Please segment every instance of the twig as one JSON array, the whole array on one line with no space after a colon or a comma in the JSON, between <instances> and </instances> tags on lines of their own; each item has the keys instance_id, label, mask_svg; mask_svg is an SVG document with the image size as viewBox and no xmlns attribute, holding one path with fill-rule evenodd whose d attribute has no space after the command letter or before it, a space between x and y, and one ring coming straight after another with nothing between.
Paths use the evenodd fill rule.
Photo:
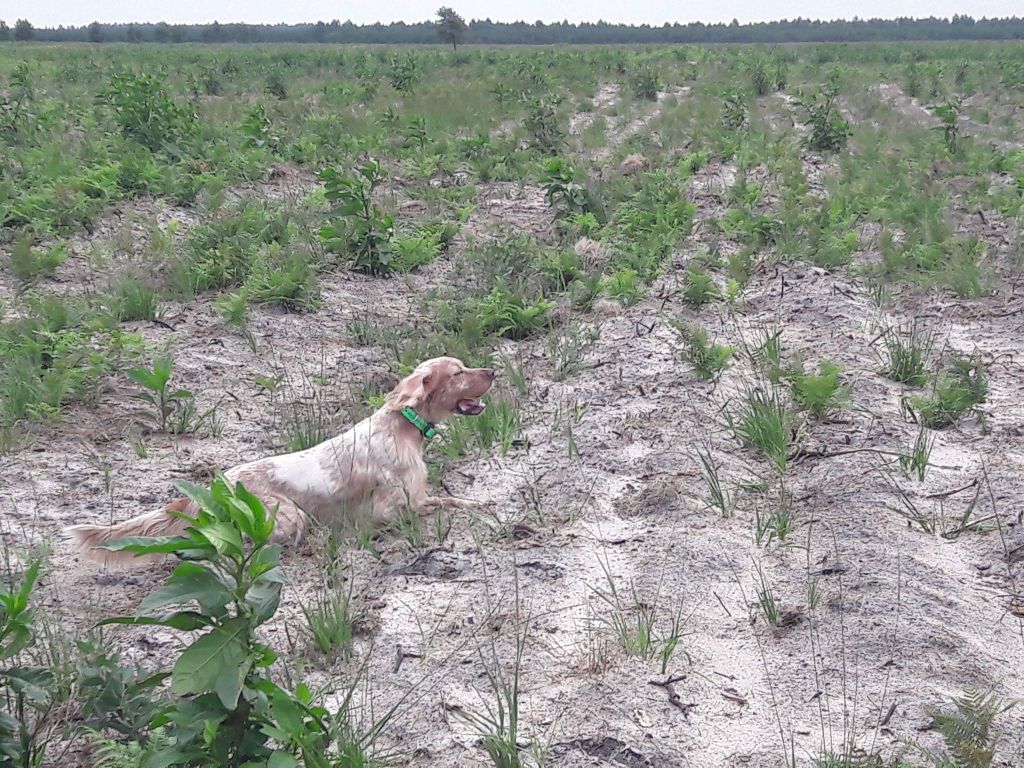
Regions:
<instances>
[{"instance_id":1,"label":"twig","mask_svg":"<svg viewBox=\"0 0 1024 768\"><path fill-rule=\"evenodd\" d=\"M688 717L689 710L696 707L697 703L684 703L678 693L674 688L673 683L678 682L685 679L685 675L681 676L671 677L664 681L652 680L647 682L654 686L664 688L668 695L669 703L680 710L684 717Z\"/></svg>"},{"instance_id":2,"label":"twig","mask_svg":"<svg viewBox=\"0 0 1024 768\"><path fill-rule=\"evenodd\" d=\"M952 490L927 494L925 498L930 499L943 498L947 498L974 487L978 485L978 479L976 478L969 483L961 487Z\"/></svg>"}]
</instances>

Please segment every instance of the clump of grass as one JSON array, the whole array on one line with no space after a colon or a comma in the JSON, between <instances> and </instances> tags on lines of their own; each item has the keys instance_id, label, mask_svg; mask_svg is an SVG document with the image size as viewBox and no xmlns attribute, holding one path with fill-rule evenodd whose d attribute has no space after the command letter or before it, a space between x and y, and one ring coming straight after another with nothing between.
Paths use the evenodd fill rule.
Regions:
<instances>
[{"instance_id":1,"label":"clump of grass","mask_svg":"<svg viewBox=\"0 0 1024 768\"><path fill-rule=\"evenodd\" d=\"M908 478L912 475L916 475L917 479L923 482L926 476L931 454L935 441L926 428L922 425L918 432L914 442L907 453L899 453L898 460L902 471Z\"/></svg>"},{"instance_id":2,"label":"clump of grass","mask_svg":"<svg viewBox=\"0 0 1024 768\"><path fill-rule=\"evenodd\" d=\"M908 402L918 415L922 425L932 429L942 429L953 425L964 415L977 409L986 399L988 388L987 377L984 364L977 355L969 358L957 357L952 360L948 369L935 375L930 395L911 397Z\"/></svg>"},{"instance_id":3,"label":"clump of grass","mask_svg":"<svg viewBox=\"0 0 1024 768\"><path fill-rule=\"evenodd\" d=\"M791 378L790 383L794 399L799 406L811 413L814 418L819 420L848 404L851 390L850 386L839 381L840 367L831 361L823 360L819 364L819 374L800 373Z\"/></svg>"},{"instance_id":4,"label":"clump of grass","mask_svg":"<svg viewBox=\"0 0 1024 768\"><path fill-rule=\"evenodd\" d=\"M717 378L725 368L734 351L732 347L717 344L711 340L707 331L673 318L671 324L681 345L680 355L693 366L695 372L701 379L709 380Z\"/></svg>"},{"instance_id":5,"label":"clump of grass","mask_svg":"<svg viewBox=\"0 0 1024 768\"><path fill-rule=\"evenodd\" d=\"M701 466L701 475L708 487L708 495L704 502L708 509L717 510L723 518L730 518L735 508L735 499L730 491L723 485L720 474L720 467L713 457L709 447L702 450L698 449L697 453Z\"/></svg>"},{"instance_id":6,"label":"clump of grass","mask_svg":"<svg viewBox=\"0 0 1024 768\"><path fill-rule=\"evenodd\" d=\"M117 317L122 321L154 320L158 318L159 300L157 289L149 282L134 276L130 275L124 277L115 284L112 291L112 298L113 310Z\"/></svg>"},{"instance_id":7,"label":"clump of grass","mask_svg":"<svg viewBox=\"0 0 1024 768\"><path fill-rule=\"evenodd\" d=\"M306 624L306 629L311 647L317 652L328 658L344 660L351 656L354 631L358 618L353 606L354 582L351 578L346 580L341 574L335 574L331 582L316 591L311 601L302 605L302 611ZM343 580L343 584L335 583Z\"/></svg>"},{"instance_id":8,"label":"clump of grass","mask_svg":"<svg viewBox=\"0 0 1024 768\"><path fill-rule=\"evenodd\" d=\"M778 389L774 388L766 389L758 387L748 392L744 406L737 416L729 415L730 427L743 443L758 450L781 472L785 470L790 450L793 440L794 416L787 407Z\"/></svg>"},{"instance_id":9,"label":"clump of grass","mask_svg":"<svg viewBox=\"0 0 1024 768\"><path fill-rule=\"evenodd\" d=\"M549 363L552 371L552 378L556 381L562 381L580 372L584 366L583 360L586 353L599 337L599 330L592 328L588 328L578 323L562 327L551 333L547 338L547 350Z\"/></svg>"},{"instance_id":10,"label":"clump of grass","mask_svg":"<svg viewBox=\"0 0 1024 768\"><path fill-rule=\"evenodd\" d=\"M754 587L757 599L757 607L760 614L767 624L772 627L778 626L781 615L778 603L771 585L766 577L760 564L757 564L756 568L758 580Z\"/></svg>"},{"instance_id":11,"label":"clump of grass","mask_svg":"<svg viewBox=\"0 0 1024 768\"><path fill-rule=\"evenodd\" d=\"M880 356L882 364L881 373L886 377L899 383L917 387L923 386L927 380L927 367L935 342L935 336L932 331L922 328L915 320L908 325L900 326L890 326L884 329L879 339L882 345Z\"/></svg>"},{"instance_id":12,"label":"clump of grass","mask_svg":"<svg viewBox=\"0 0 1024 768\"><path fill-rule=\"evenodd\" d=\"M643 295L643 282L637 270L626 268L614 272L603 279L601 284L603 290L606 295L618 301L626 307L636 304Z\"/></svg>"},{"instance_id":13,"label":"clump of grass","mask_svg":"<svg viewBox=\"0 0 1024 768\"><path fill-rule=\"evenodd\" d=\"M10 258L10 268L15 277L23 284L30 284L36 282L39 278L51 275L62 262L67 258L68 254L66 246L61 244L42 250L36 250L33 246L33 239L31 235L25 235L17 240L12 248Z\"/></svg>"}]
</instances>

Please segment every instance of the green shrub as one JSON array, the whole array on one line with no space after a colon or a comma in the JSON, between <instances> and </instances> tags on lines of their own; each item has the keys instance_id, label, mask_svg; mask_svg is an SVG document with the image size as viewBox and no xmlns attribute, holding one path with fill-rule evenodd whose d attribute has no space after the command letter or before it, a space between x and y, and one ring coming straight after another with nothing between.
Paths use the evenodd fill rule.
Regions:
<instances>
[{"instance_id":1,"label":"green shrub","mask_svg":"<svg viewBox=\"0 0 1024 768\"><path fill-rule=\"evenodd\" d=\"M325 168L319 175L325 186L325 197L335 205L328 215L340 218L338 222L321 228L321 237L326 248L350 255L353 269L371 274L386 274L392 271L392 239L394 235L394 217L383 213L373 200L373 191L385 178L378 160L371 159L355 169L354 175L344 176L332 168Z\"/></svg>"},{"instance_id":2,"label":"green shrub","mask_svg":"<svg viewBox=\"0 0 1024 768\"><path fill-rule=\"evenodd\" d=\"M711 275L698 267L692 267L687 271L683 291L683 298L687 303L699 308L712 301L718 300L722 298L720 290Z\"/></svg>"},{"instance_id":3,"label":"green shrub","mask_svg":"<svg viewBox=\"0 0 1024 768\"><path fill-rule=\"evenodd\" d=\"M187 109L176 102L169 92L166 83L166 74L163 70L152 73L135 73L127 71L113 75L108 87L99 93L99 99L111 108L114 119L125 137L136 141L153 151L162 150L191 131L193 117Z\"/></svg>"}]
</instances>

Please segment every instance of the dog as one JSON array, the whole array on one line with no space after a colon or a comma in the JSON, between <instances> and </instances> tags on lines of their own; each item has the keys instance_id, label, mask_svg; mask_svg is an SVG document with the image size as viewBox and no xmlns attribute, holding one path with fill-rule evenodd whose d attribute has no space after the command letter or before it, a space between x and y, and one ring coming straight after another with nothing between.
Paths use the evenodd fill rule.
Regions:
<instances>
[{"instance_id":1,"label":"dog","mask_svg":"<svg viewBox=\"0 0 1024 768\"><path fill-rule=\"evenodd\" d=\"M451 415L476 416L485 410L480 398L489 390L497 375L491 368L470 368L454 357L437 357L423 362L387 394L383 407L342 434L306 450L248 462L226 470L225 477L233 483L241 483L269 509L276 509L275 542L299 543L312 520L328 525L346 521L357 525L368 518L375 527L386 527L408 510L424 516L444 507L471 508L475 504L450 497L436 497L429 494L427 470L421 454L425 440L436 434L435 425ZM149 537L182 534L198 511L196 503L184 497L157 511L150 512L116 525L74 525L64 530L85 557L110 564L142 561L127 553L115 553L96 548L109 541L131 536Z\"/></svg>"}]
</instances>

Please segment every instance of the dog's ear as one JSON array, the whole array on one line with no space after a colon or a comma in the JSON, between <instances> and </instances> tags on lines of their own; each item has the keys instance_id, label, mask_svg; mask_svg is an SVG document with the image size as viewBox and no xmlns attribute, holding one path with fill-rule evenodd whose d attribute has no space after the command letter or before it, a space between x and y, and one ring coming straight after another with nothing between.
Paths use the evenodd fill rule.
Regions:
<instances>
[{"instance_id":1,"label":"dog's ear","mask_svg":"<svg viewBox=\"0 0 1024 768\"><path fill-rule=\"evenodd\" d=\"M398 409L406 407L416 408L422 406L434 386L435 375L429 370L416 371L400 381L396 386L387 396L387 402L394 408Z\"/></svg>"}]
</instances>

